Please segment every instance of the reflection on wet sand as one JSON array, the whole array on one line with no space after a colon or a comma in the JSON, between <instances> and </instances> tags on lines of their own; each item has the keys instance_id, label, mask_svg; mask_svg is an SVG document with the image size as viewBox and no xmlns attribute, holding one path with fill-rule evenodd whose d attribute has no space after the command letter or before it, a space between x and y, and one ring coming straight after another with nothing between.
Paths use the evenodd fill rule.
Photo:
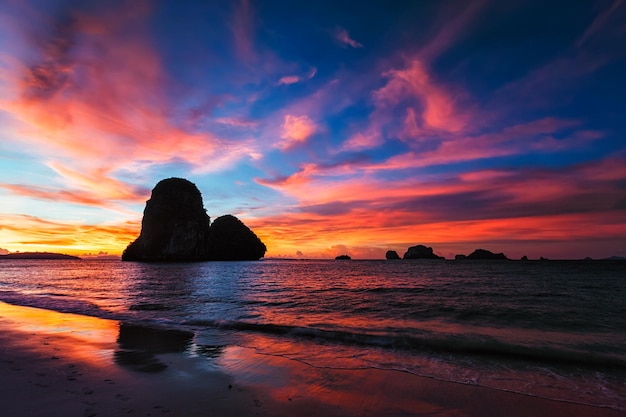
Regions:
<instances>
[{"instance_id":1,"label":"reflection on wet sand","mask_svg":"<svg viewBox=\"0 0 626 417\"><path fill-rule=\"evenodd\" d=\"M119 332L119 324L115 321L68 313L61 313L49 310L29 307L16 306L0 302L0 318L13 329L25 332L42 334L51 336L58 335L64 336L57 343L63 342L62 351L72 356L78 360L95 365L100 365L105 361L110 361L113 352L114 342Z\"/></svg>"},{"instance_id":2,"label":"reflection on wet sand","mask_svg":"<svg viewBox=\"0 0 626 417\"><path fill-rule=\"evenodd\" d=\"M255 410L252 393L244 389L228 389L235 383L228 375L202 365L206 360L180 353L191 341L192 333L153 329L107 320L28 307L14 306L0 302L0 370L2 415L38 417L92 416L147 415L163 415L193 417L206 416L209 409L213 416L252 415Z\"/></svg>"},{"instance_id":3,"label":"reflection on wet sand","mask_svg":"<svg viewBox=\"0 0 626 417\"><path fill-rule=\"evenodd\" d=\"M167 368L167 365L157 358L157 354L174 353L181 353L186 351L191 343L194 335L192 332L170 329L161 329L133 324L121 323L119 329L119 334L117 341L119 348L115 353L115 362L119 365L136 371L147 372L158 372Z\"/></svg>"},{"instance_id":4,"label":"reflection on wet sand","mask_svg":"<svg viewBox=\"0 0 626 417\"><path fill-rule=\"evenodd\" d=\"M50 310L12 305L0 302L0 316L5 322L9 321L15 330L51 335L62 335L57 344L64 340L68 342L62 347L63 352L79 360L101 366L105 362L113 359L116 364L134 371L149 372L156 372L166 369L167 365L158 359L156 355L168 353L181 353L187 349L193 339L194 333L180 330L161 329L68 313L61 313Z\"/></svg>"}]
</instances>

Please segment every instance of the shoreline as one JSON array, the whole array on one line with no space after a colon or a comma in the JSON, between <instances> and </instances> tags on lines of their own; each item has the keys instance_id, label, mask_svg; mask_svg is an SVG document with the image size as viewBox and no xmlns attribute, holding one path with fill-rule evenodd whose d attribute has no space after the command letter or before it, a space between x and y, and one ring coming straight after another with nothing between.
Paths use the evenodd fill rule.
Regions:
<instances>
[{"instance_id":1,"label":"shoreline","mask_svg":"<svg viewBox=\"0 0 626 417\"><path fill-rule=\"evenodd\" d=\"M398 371L374 369L341 369L319 368L282 357L257 353L252 347L228 346L211 358L181 351L180 347L187 338L184 334L169 334L134 333L124 336L120 330L123 324L116 321L15 305L0 302L0 376L3 388L0 399L7 414L18 416L62 416L69 415L102 416L128 415L139 416L192 416L209 414L219 416L375 416L384 414L402 416L436 415L444 417L497 415L546 417L556 415L603 417L621 417L622 411L552 400L488 388L432 379ZM135 339L145 344L133 345Z\"/></svg>"}]
</instances>

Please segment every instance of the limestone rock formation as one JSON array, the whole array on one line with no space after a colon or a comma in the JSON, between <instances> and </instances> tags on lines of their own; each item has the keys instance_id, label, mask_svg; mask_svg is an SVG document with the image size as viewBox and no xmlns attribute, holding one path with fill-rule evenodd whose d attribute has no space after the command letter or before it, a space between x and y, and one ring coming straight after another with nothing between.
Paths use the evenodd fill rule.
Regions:
<instances>
[{"instance_id":1,"label":"limestone rock formation","mask_svg":"<svg viewBox=\"0 0 626 417\"><path fill-rule=\"evenodd\" d=\"M151 197L146 203L143 216L140 236L126 248L122 256L122 260L129 261L196 261L209 259L209 235L210 219L204 209L201 193L194 184L187 180L179 178L169 178L159 182L152 191Z\"/></svg>"},{"instance_id":2,"label":"limestone rock formation","mask_svg":"<svg viewBox=\"0 0 626 417\"><path fill-rule=\"evenodd\" d=\"M388 250L390 251L387 251L385 256L387 260L399 260L401 259L397 252L392 250Z\"/></svg>"},{"instance_id":3,"label":"limestone rock formation","mask_svg":"<svg viewBox=\"0 0 626 417\"><path fill-rule=\"evenodd\" d=\"M502 253L494 253L490 251L482 249L477 249L468 256L467 255L467 259L472 260L507 260L508 258Z\"/></svg>"},{"instance_id":4,"label":"limestone rock formation","mask_svg":"<svg viewBox=\"0 0 626 417\"><path fill-rule=\"evenodd\" d=\"M433 253L433 248L422 245L417 245L408 248L407 252L404 254L403 259L445 259Z\"/></svg>"},{"instance_id":5,"label":"limestone rock formation","mask_svg":"<svg viewBox=\"0 0 626 417\"><path fill-rule=\"evenodd\" d=\"M162 261L248 260L258 259L264 256L266 248L254 233L233 216L225 216L218 218L211 226L210 219L204 208L201 193L193 183L185 179L177 178L170 178L161 181L153 188L151 197L146 203L140 236L126 248L122 255L122 260L151 262Z\"/></svg>"},{"instance_id":6,"label":"limestone rock formation","mask_svg":"<svg viewBox=\"0 0 626 417\"><path fill-rule=\"evenodd\" d=\"M263 257L266 251L266 247L260 239L246 226L238 219L230 214L216 218L210 228L211 237L210 252L209 260L257 260Z\"/></svg>"}]
</instances>

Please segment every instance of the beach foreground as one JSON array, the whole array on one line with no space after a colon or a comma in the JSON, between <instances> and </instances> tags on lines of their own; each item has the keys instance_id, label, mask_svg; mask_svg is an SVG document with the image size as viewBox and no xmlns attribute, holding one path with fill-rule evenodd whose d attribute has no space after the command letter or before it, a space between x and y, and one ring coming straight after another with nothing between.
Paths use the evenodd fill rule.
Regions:
<instances>
[{"instance_id":1,"label":"beach foreground","mask_svg":"<svg viewBox=\"0 0 626 417\"><path fill-rule=\"evenodd\" d=\"M15 416L264 416L433 416L552 416L556 415L606 417L621 416L621 411L549 400L474 386L440 381L397 371L373 369L338 369L318 368L293 360L257 353L253 347L229 346L212 356L194 354L193 348L181 353L163 349L142 350L122 340L121 324L116 321L0 303L0 398L3 414ZM171 343L166 340L153 339L153 343ZM170 333L173 339L181 335Z\"/></svg>"}]
</instances>

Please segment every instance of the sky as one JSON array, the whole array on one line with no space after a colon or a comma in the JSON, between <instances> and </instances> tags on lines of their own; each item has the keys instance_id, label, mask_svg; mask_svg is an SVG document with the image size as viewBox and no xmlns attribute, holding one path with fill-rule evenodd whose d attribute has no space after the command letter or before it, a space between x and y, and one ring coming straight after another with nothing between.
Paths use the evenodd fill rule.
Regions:
<instances>
[{"instance_id":1,"label":"sky","mask_svg":"<svg viewBox=\"0 0 626 417\"><path fill-rule=\"evenodd\" d=\"M568 258L626 256L626 1L481 0L349 1L200 1L148 0L66 1L0 0L0 251L49 251L76 254L119 254L139 234L143 209L156 182L167 177L184 177L198 185L210 218L232 213L252 229L268 247L267 257L326 258L346 253L355 258L383 258L387 249L403 254L410 245L425 244L447 259L480 247L515 258Z\"/></svg>"}]
</instances>

